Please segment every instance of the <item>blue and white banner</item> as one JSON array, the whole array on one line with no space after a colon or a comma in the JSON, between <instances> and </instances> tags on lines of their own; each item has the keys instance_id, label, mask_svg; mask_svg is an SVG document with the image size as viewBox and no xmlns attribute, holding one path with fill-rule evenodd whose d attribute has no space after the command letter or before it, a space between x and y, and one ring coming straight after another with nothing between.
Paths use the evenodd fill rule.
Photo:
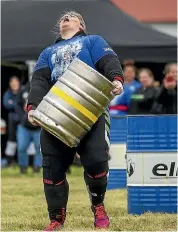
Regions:
<instances>
[{"instance_id":1,"label":"blue and white banner","mask_svg":"<svg viewBox=\"0 0 178 232\"><path fill-rule=\"evenodd\" d=\"M166 152L167 153L128 153L127 156L127 186L177 186L178 173L177 164L177 153L171 152L170 153Z\"/></svg>"}]
</instances>

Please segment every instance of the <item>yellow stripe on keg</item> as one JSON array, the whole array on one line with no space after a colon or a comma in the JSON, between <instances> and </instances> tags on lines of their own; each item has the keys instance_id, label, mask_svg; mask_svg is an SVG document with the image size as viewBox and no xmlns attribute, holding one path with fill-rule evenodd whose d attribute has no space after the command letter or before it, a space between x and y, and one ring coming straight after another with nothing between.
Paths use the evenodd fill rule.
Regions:
<instances>
[{"instance_id":1,"label":"yellow stripe on keg","mask_svg":"<svg viewBox=\"0 0 178 232\"><path fill-rule=\"evenodd\" d=\"M55 86L53 86L50 91L54 94L58 96L68 103L69 104L79 111L83 114L93 122L95 123L97 121L97 117L87 109L78 102L73 98L67 94L63 91L59 89Z\"/></svg>"}]
</instances>

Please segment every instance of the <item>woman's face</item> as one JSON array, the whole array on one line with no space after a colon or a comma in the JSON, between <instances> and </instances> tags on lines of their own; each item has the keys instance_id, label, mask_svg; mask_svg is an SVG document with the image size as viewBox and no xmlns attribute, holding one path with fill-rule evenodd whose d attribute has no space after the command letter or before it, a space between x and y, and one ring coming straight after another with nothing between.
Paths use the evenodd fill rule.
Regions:
<instances>
[{"instance_id":1,"label":"woman's face","mask_svg":"<svg viewBox=\"0 0 178 232\"><path fill-rule=\"evenodd\" d=\"M10 82L10 89L13 91L18 91L20 88L20 81L16 78L12 78Z\"/></svg>"},{"instance_id":2,"label":"woman's face","mask_svg":"<svg viewBox=\"0 0 178 232\"><path fill-rule=\"evenodd\" d=\"M172 76L176 81L177 79L177 65L176 64L172 64L169 69L169 71L167 75L168 76Z\"/></svg>"},{"instance_id":3,"label":"woman's face","mask_svg":"<svg viewBox=\"0 0 178 232\"><path fill-rule=\"evenodd\" d=\"M135 75L136 75L134 67L130 66L126 66L124 69L124 76L126 81L130 82L134 80L135 79Z\"/></svg>"},{"instance_id":4,"label":"woman's face","mask_svg":"<svg viewBox=\"0 0 178 232\"><path fill-rule=\"evenodd\" d=\"M67 32L68 31L78 31L82 29L82 27L80 21L78 17L74 15L67 14L63 16L60 21L59 25L60 29L60 33L63 34Z\"/></svg>"},{"instance_id":5,"label":"woman's face","mask_svg":"<svg viewBox=\"0 0 178 232\"><path fill-rule=\"evenodd\" d=\"M154 85L153 84L154 80L152 76L149 75L147 71L141 71L139 74L139 79L144 88L150 87Z\"/></svg>"}]
</instances>

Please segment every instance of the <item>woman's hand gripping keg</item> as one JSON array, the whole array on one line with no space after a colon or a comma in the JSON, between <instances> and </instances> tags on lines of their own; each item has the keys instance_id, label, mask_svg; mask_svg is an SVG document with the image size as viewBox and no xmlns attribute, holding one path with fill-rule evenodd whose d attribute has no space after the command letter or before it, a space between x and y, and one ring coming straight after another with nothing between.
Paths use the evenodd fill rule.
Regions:
<instances>
[{"instance_id":1,"label":"woman's hand gripping keg","mask_svg":"<svg viewBox=\"0 0 178 232\"><path fill-rule=\"evenodd\" d=\"M115 80L112 82L115 87L112 91L113 94L116 95L120 95L123 91L123 86L121 82L117 80Z\"/></svg>"},{"instance_id":2,"label":"woman's hand gripping keg","mask_svg":"<svg viewBox=\"0 0 178 232\"><path fill-rule=\"evenodd\" d=\"M33 117L34 111L35 110L30 110L28 113L28 121L34 126L38 126L38 125L34 119Z\"/></svg>"}]
</instances>

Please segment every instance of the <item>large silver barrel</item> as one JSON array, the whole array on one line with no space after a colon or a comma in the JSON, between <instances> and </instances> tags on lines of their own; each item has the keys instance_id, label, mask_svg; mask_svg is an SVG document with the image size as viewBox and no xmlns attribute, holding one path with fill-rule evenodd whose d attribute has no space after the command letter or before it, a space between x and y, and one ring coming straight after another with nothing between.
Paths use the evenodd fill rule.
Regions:
<instances>
[{"instance_id":1,"label":"large silver barrel","mask_svg":"<svg viewBox=\"0 0 178 232\"><path fill-rule=\"evenodd\" d=\"M70 147L77 147L81 140L91 128L104 111L109 103L114 97L111 93L111 91L114 87L112 83L99 73L95 70L80 60L75 58L65 72L59 79L46 95L38 106L34 113L34 120L37 121L40 126L58 138Z\"/></svg>"}]
</instances>

